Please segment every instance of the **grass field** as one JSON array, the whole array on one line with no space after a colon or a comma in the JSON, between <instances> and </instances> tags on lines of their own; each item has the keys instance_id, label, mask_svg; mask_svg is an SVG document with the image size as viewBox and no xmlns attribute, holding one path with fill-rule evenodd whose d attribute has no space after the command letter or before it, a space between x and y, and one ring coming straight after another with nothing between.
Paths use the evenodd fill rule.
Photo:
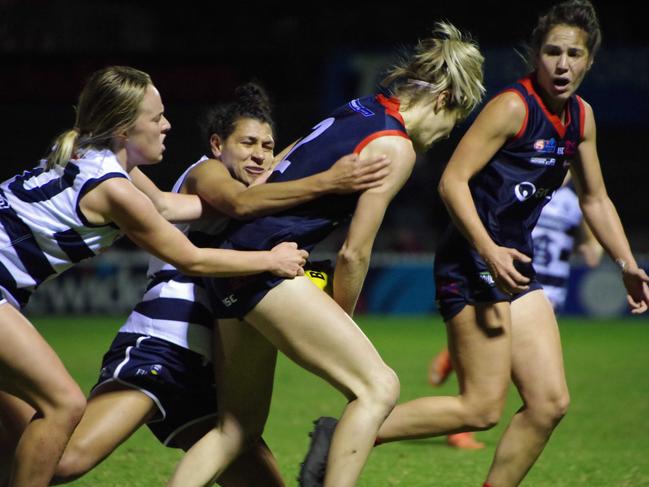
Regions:
<instances>
[{"instance_id":1,"label":"grass field","mask_svg":"<svg viewBox=\"0 0 649 487\"><path fill-rule=\"evenodd\" d=\"M571 409L523 485L560 487L585 486L649 486L649 324L646 319L601 321L564 318L560 321L572 400ZM383 445L373 452L362 476L361 486L478 486L482 484L497 440L505 424L501 424L492 430L479 433L478 438L488 444L485 450L465 452L447 448L441 438ZM343 405L343 399L320 379L313 377L281 357L279 362L273 404L265 438L277 456L288 485L295 485L298 466L306 449L312 420L321 415L338 415ZM360 317L359 322L386 360L398 372L402 387L401 401L428 394L454 393L456 386L453 380L438 390L431 389L426 382L428 360L446 341L442 324L438 317L389 318L385 317ZM71 485L99 487L144 487L164 485L180 456L179 451L163 448L144 427L94 471ZM101 356L108 346L120 322L120 318L72 317L63 319L33 318L34 323L59 353L72 374L87 392L96 379ZM512 390L505 415L507 419L520 404Z\"/></svg>"}]
</instances>

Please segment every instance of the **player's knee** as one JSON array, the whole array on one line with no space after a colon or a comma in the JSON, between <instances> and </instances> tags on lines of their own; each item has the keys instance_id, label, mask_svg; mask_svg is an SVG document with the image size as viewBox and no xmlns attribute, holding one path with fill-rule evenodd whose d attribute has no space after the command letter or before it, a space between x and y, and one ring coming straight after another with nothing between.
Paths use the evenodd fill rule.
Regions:
<instances>
[{"instance_id":1,"label":"player's knee","mask_svg":"<svg viewBox=\"0 0 649 487\"><path fill-rule=\"evenodd\" d=\"M385 411L386 416L394 407L398 400L400 392L400 385L399 380L395 372L390 368L386 366L379 370L375 375L370 383L368 394L371 402L380 408Z\"/></svg>"},{"instance_id":2,"label":"player's knee","mask_svg":"<svg viewBox=\"0 0 649 487\"><path fill-rule=\"evenodd\" d=\"M541 401L538 401L529 405L529 410L534 421L539 427L546 428L552 428L558 424L567 413L570 401L569 394L567 393L551 395Z\"/></svg>"},{"instance_id":3,"label":"player's knee","mask_svg":"<svg viewBox=\"0 0 649 487\"><path fill-rule=\"evenodd\" d=\"M466 425L475 430L487 430L492 428L497 425L501 418L503 413L504 401L497 399L490 400L485 400L469 403L465 409L465 421Z\"/></svg>"},{"instance_id":4,"label":"player's knee","mask_svg":"<svg viewBox=\"0 0 649 487\"><path fill-rule=\"evenodd\" d=\"M42 405L42 413L45 418L50 420L53 425L67 431L72 432L82 418L86 405L86 398L76 384L69 386L60 388L49 396L47 401Z\"/></svg>"}]
</instances>

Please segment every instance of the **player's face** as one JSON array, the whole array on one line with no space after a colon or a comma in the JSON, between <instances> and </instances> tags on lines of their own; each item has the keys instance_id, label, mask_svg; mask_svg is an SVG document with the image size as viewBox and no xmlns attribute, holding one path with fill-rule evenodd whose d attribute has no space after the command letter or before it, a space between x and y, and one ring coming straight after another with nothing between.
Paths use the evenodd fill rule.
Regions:
<instances>
[{"instance_id":1,"label":"player's face","mask_svg":"<svg viewBox=\"0 0 649 487\"><path fill-rule=\"evenodd\" d=\"M544 92L554 101L564 103L578 88L592 63L587 46L587 32L577 27L565 25L557 25L549 31L544 42L541 47L537 64L537 80Z\"/></svg>"},{"instance_id":2,"label":"player's face","mask_svg":"<svg viewBox=\"0 0 649 487\"><path fill-rule=\"evenodd\" d=\"M273 161L274 141L271 126L267 123L249 118L241 118L235 124L235 128L231 135L222 143L220 158L235 178L248 186L268 169Z\"/></svg>"},{"instance_id":3,"label":"player's face","mask_svg":"<svg viewBox=\"0 0 649 487\"><path fill-rule=\"evenodd\" d=\"M154 164L161 161L165 147L163 142L171 126L163 114L164 109L159 92L152 84L146 88L145 94L139 108L139 114L133 127L127 131L125 143L129 164L133 165L148 164Z\"/></svg>"}]
</instances>

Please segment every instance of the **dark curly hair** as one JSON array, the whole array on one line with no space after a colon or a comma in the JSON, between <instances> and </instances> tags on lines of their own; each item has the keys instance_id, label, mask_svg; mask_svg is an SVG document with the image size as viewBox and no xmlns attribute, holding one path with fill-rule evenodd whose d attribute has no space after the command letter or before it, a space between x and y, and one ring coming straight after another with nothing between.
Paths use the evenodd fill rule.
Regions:
<instances>
[{"instance_id":1,"label":"dark curly hair","mask_svg":"<svg viewBox=\"0 0 649 487\"><path fill-rule=\"evenodd\" d=\"M211 153L210 137L215 134L223 140L227 139L233 132L237 121L243 118L248 118L269 124L273 133L275 132L270 101L266 91L258 84L252 81L235 88L235 100L214 106L208 110L201 125L202 133L207 153Z\"/></svg>"},{"instance_id":2,"label":"dark curly hair","mask_svg":"<svg viewBox=\"0 0 649 487\"><path fill-rule=\"evenodd\" d=\"M537 24L531 35L530 43L527 49L528 53L528 62L530 66L534 67L544 41L548 33L556 26L561 24L580 28L587 34L587 46L590 59L594 58L600 46L602 38L598 19L594 6L589 0L567 0L553 6L548 12L539 17Z\"/></svg>"}]
</instances>

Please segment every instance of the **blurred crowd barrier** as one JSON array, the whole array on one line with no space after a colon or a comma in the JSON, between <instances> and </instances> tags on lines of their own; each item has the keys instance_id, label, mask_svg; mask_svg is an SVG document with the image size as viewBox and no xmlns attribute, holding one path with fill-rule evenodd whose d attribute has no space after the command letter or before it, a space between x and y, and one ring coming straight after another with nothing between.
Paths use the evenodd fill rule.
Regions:
<instances>
[{"instance_id":1,"label":"blurred crowd barrier","mask_svg":"<svg viewBox=\"0 0 649 487\"><path fill-rule=\"evenodd\" d=\"M34 294L27 309L30 315L75 314L99 314L122 315L128 314L141 297L146 283L147 254L139 251L110 251L70 270L57 279L46 283ZM436 313L435 290L432 270L434 256L430 254L379 253L374 256L357 309L359 313L403 315L412 315ZM620 316L627 313L626 298L617 267L606 259L599 267L591 269L576 261L570 278L567 302L562 314L582 315L600 317ZM649 267L649 255L641 258L641 263L645 268ZM336 255L316 254L313 257L334 259Z\"/></svg>"}]
</instances>

